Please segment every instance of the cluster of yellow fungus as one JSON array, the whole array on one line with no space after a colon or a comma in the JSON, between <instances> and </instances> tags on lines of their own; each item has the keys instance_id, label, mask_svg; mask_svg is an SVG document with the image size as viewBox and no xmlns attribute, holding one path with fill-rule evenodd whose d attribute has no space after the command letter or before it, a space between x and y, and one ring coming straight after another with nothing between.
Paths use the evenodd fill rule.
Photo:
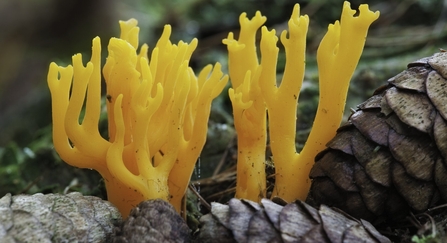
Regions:
<instances>
[{"instance_id":1,"label":"cluster of yellow fungus","mask_svg":"<svg viewBox=\"0 0 447 243\"><path fill-rule=\"evenodd\" d=\"M373 12L368 9L368 5L360 5L358 17L354 16L356 11L351 9L349 2L344 2L341 20L329 25L328 31L320 43L317 54L320 82L320 92L318 109L310 135L302 151L297 153L295 145L297 101L304 76L306 39L309 21L308 15L300 16L298 3L295 7L288 23L289 31L282 31L280 39L285 48L286 64L283 77L278 88L276 80L276 66L278 51L276 44L278 40L275 30L269 31L263 25L260 46L261 61L259 63L256 51L256 32L267 19L258 12L250 21L244 12L240 17L241 28L238 41L234 39L232 33L222 42L228 46L230 79L233 87L229 92L233 107L235 127L238 135L238 153L236 197L258 201L265 196L266 184L264 169L266 137L266 112L268 112L269 137L275 168L275 186L272 197L278 196L287 201L306 198L310 185L308 175L313 164L316 154L323 150L327 142L334 137L341 122L350 80L362 53L368 29L372 22L379 17L379 12Z\"/></svg>"},{"instance_id":2,"label":"cluster of yellow fungus","mask_svg":"<svg viewBox=\"0 0 447 243\"><path fill-rule=\"evenodd\" d=\"M148 59L148 47L145 43L137 53L139 28L136 20L132 19L126 22L120 22L121 36L110 40L108 48L109 55L102 72L107 86L107 100L109 139L103 138L97 129L101 110L101 49L99 37L93 39L92 58L84 67L81 54L73 55L73 66L61 67L51 62L48 77L48 83L52 97L54 146L62 159L73 166L97 170L104 177L109 200L117 206L125 218L134 206L146 199L162 198L172 203L178 212L196 161L205 143L209 115L212 100L220 94L229 78L221 72L219 62L213 67L209 65L196 77L188 62L197 44L196 38L189 44L180 41L176 46L170 42L170 26L166 25L161 37ZM340 23L331 24L319 47L317 55L320 79L320 94L318 110L311 133L303 150L298 154L295 145L297 101L304 76L306 40L309 21L308 16L300 16L298 3L294 8L288 24L289 30L281 33L280 39L285 48L286 64L283 77L278 87L276 80L277 44L278 38L274 30L269 31L263 25L260 45L261 61L257 60L256 33L267 19L258 12L250 21L244 12L240 17L241 30L237 41L231 32L223 42L227 45L229 53L229 71L233 88L228 89L233 107L234 121L238 136L238 153L236 197L257 201L266 196L265 156L267 137L267 113L268 118L270 142L275 168L276 183L272 196L278 196L287 201L306 198L310 185L308 177L315 156L335 134L342 118L349 82L361 55L369 26L379 17L379 12L371 12L366 5L361 5L359 14L355 18L349 3L345 1Z\"/></svg>"},{"instance_id":3,"label":"cluster of yellow fungus","mask_svg":"<svg viewBox=\"0 0 447 243\"><path fill-rule=\"evenodd\" d=\"M169 41L171 29L167 24L159 41L148 59L148 47L145 43L137 53L139 28L136 20L132 19L126 22L120 22L121 32L120 38L111 38L108 48L109 55L102 72L107 86L107 100L109 139L101 137L98 126L101 109L101 49L99 37L93 38L92 58L84 67L81 54L73 55L73 66L61 67L51 62L48 77L48 83L52 97L53 121L53 137L55 149L64 161L76 167L95 169L101 174L105 181L109 201L116 205L125 218L134 206L146 199L162 198L172 203L177 211L181 211L181 202L187 187L196 161L205 143L209 115L212 100L219 95L227 83L228 77L220 71L220 64L206 66L197 77L189 66L189 60L197 44L196 38L189 44L180 41L176 46Z\"/></svg>"}]
</instances>

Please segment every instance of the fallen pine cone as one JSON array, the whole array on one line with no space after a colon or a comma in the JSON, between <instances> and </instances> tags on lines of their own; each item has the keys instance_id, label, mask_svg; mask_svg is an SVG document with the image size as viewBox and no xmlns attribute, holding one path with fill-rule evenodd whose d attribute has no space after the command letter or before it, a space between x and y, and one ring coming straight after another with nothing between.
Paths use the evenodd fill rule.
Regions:
<instances>
[{"instance_id":1,"label":"fallen pine cone","mask_svg":"<svg viewBox=\"0 0 447 243\"><path fill-rule=\"evenodd\" d=\"M119 226L115 228L111 243L156 243L163 242L167 243L182 242L189 242L190 230L185 222L171 204L161 199L156 199L152 200L147 200L140 203L133 209L131 211L127 219Z\"/></svg>"},{"instance_id":2,"label":"fallen pine cone","mask_svg":"<svg viewBox=\"0 0 447 243\"><path fill-rule=\"evenodd\" d=\"M359 105L357 110L350 117L348 123L339 129L336 136L327 144L328 148L317 155L315 164L310 173L312 181L311 189L306 202L314 206L324 204L339 208L357 218L362 218L377 224L384 221L399 221L412 212L421 212L447 201L447 170L446 166L447 150L447 52L441 52L408 64L408 69L388 80L388 87L377 90L371 98Z\"/></svg>"},{"instance_id":3,"label":"fallen pine cone","mask_svg":"<svg viewBox=\"0 0 447 243\"><path fill-rule=\"evenodd\" d=\"M18 195L12 196L9 193L0 199L0 242L6 242L10 243L19 242L39 242L43 243L60 242L107 242L107 237L111 235L115 223L122 219L119 211L110 203L99 198L91 196L84 196L77 192L73 192L65 195L57 194L50 194Z\"/></svg>"},{"instance_id":4,"label":"fallen pine cone","mask_svg":"<svg viewBox=\"0 0 447 243\"><path fill-rule=\"evenodd\" d=\"M362 242L390 242L389 239L380 234L370 223L364 220L357 220L347 215L340 211L332 209L324 205L318 210L300 201L282 206L267 199L262 199L261 204L246 200L241 200L232 198L227 205L216 203L212 203L211 213L201 217L202 228L199 230L197 242L211 242L216 243L239 242L327 242L335 243Z\"/></svg>"}]
</instances>

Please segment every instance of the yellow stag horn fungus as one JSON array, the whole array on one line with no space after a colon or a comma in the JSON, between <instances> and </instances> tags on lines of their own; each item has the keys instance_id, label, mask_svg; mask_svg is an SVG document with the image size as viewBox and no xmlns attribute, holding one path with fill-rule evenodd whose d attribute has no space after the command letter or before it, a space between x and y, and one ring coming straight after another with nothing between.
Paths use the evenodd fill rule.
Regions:
<instances>
[{"instance_id":1,"label":"yellow stag horn fungus","mask_svg":"<svg viewBox=\"0 0 447 243\"><path fill-rule=\"evenodd\" d=\"M103 139L98 130L98 124L101 111L101 49L99 37L93 38L92 58L84 67L81 54L73 55L73 66L61 67L51 62L48 77L48 83L52 97L54 146L62 159L71 165L82 168L89 168L97 170L105 180L108 199L118 207L125 218L129 214L129 210L145 199L161 198L171 202L178 212L181 208L181 200L185 193L196 161L205 143L209 115L212 100L220 94L229 79L220 70L220 64L206 66L197 77L189 66L189 60L197 44L196 38L189 44L180 41L176 46L169 41L171 30L169 25L165 26L163 33L148 59L148 45L143 45L137 54L139 29L136 20L132 19L126 22L120 21L121 33L120 38L111 38L108 48L109 52L103 72L107 87L107 104L109 128L109 140Z\"/></svg>"},{"instance_id":2,"label":"yellow stag horn fungus","mask_svg":"<svg viewBox=\"0 0 447 243\"><path fill-rule=\"evenodd\" d=\"M269 31L263 26L260 47L261 60L259 65L256 53L255 36L257 30L266 20L258 12L251 23L245 19L245 13L240 18L241 30L239 40L235 41L232 33L222 42L228 45L230 78L234 89L230 91L230 97L233 103L236 130L238 134L239 156L245 154L244 158L238 158L238 169L236 196L258 201L257 195L265 193L265 181L258 179L246 182L246 176L254 177L263 174L265 149L258 147L265 142L261 127L265 129L265 115L254 113L262 113L267 107L270 141L275 167L275 186L272 196L278 196L287 201L298 199L304 200L310 187L308 176L316 154L324 149L326 144L334 135L341 122L349 83L361 55L369 26L379 17L379 12L371 12L365 4L360 6L360 13L355 17L356 11L351 9L349 2L344 2L341 21L329 26L327 33L321 42L317 55L320 78L320 94L318 110L311 133L301 153L297 153L295 145L296 123L297 115L296 111L299 92L304 78L306 37L309 21L307 16L299 16L299 4L295 5L292 15L288 23L289 31L281 32L281 41L285 48L286 56L286 64L283 77L279 87L276 81L276 63L278 54L276 30ZM250 160L242 165L239 161ZM245 194L237 192L251 192ZM252 145L259 142L258 146Z\"/></svg>"},{"instance_id":3,"label":"yellow stag horn fungus","mask_svg":"<svg viewBox=\"0 0 447 243\"><path fill-rule=\"evenodd\" d=\"M359 61L364 47L369 27L380 15L379 11L374 12L370 11L367 4L363 4L359 6L359 12L358 16L354 16L357 12L351 8L349 2L345 1L343 7L341 16L341 20L329 25L327 33L323 38L317 51L317 60L319 72L319 104L313 126L305 145L299 155L295 160L287 160L277 162L277 171L276 182L273 196L278 196L287 201L292 201L298 198L304 200L308 193L310 186L308 175L314 163L315 156L320 152L326 148L326 144L334 137L343 117L349 83ZM297 178L299 179L290 184L291 178ZM271 134L275 132L273 128Z\"/></svg>"},{"instance_id":4,"label":"yellow stag horn fungus","mask_svg":"<svg viewBox=\"0 0 447 243\"><path fill-rule=\"evenodd\" d=\"M259 66L255 48L256 34L257 29L265 23L267 17L261 16L259 10L251 21L247 18L245 13L241 14L240 19L241 29L238 41L234 40L233 33L229 33L228 37L222 41L228 46L229 54L229 71L233 88L228 89L233 108L234 124L237 131L238 155L237 160L237 177L236 198L243 198L259 202L261 198L265 197L266 185L266 179L264 163L265 156L266 136L266 110L259 85L259 72L257 72Z\"/></svg>"}]
</instances>

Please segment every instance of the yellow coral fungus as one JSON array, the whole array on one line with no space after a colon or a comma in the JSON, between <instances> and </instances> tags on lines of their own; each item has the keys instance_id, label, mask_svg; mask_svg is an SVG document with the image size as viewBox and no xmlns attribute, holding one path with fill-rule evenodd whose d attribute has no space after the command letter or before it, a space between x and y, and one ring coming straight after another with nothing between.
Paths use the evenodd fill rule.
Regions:
<instances>
[{"instance_id":1,"label":"yellow coral fungus","mask_svg":"<svg viewBox=\"0 0 447 243\"><path fill-rule=\"evenodd\" d=\"M285 48L286 54L286 65L283 78L278 88L276 81L276 63L278 54L277 39L274 30L270 31L263 27L260 47L261 61L258 65L254 38L256 31L266 20L258 12L254 19L264 19L255 26L245 19L245 14L241 14L241 30L239 41L234 41L232 33L223 42L228 45L230 77L236 91L230 91L234 108L235 124L238 135L238 149L258 161L251 160L250 163L244 163L244 167L238 164L237 191L254 191L246 198L254 200L254 195L264 193L265 187L264 182L260 180L253 182L248 189L245 177L238 174L249 175L263 173L264 151L260 148L251 146L252 141L264 140L259 127L265 127L265 118L261 115L254 117L250 111L254 103L258 101L256 111L260 112L265 104L267 108L270 139L270 143L275 165L275 186L272 196L278 196L287 201L298 199L304 200L310 187L308 176L316 154L324 149L325 145L334 135L341 122L348 86L363 49L368 28L374 20L378 18L379 12L370 12L367 5L361 5L359 15L354 18L355 11L351 9L349 2L344 2L341 24L337 21L334 25L329 25L328 32L323 39L318 50L317 56L320 76L320 98L318 110L310 136L303 150L298 154L295 147L296 119L296 109L299 93L304 76L305 58L305 40L309 21L307 16L299 16L299 4L295 5L292 15L288 23L289 33L285 31L281 34L281 41ZM250 84L234 82L243 78ZM250 117L244 121L240 117ZM248 35L251 41L245 41ZM256 130L260 132L254 133L248 133ZM239 124L248 120L247 124ZM256 156L261 152L263 156ZM240 54L245 49L244 55Z\"/></svg>"},{"instance_id":2,"label":"yellow coral fungus","mask_svg":"<svg viewBox=\"0 0 447 243\"><path fill-rule=\"evenodd\" d=\"M178 212L196 161L205 143L208 119L212 100L221 92L227 82L227 78L220 70L220 64L206 66L197 78L188 63L197 43L196 38L189 44L180 41L176 46L169 41L171 29L167 24L162 35L151 54L151 59L147 57L148 47L144 44L137 54L139 29L136 20L132 19L126 22L120 22L121 38L111 38L108 48L109 54L103 72L107 87L107 102L109 129L109 140L102 138L97 130L101 108L100 42L98 36L93 40L92 57L85 67L80 54L73 56L73 66L61 67L51 62L48 77L48 83L52 96L53 118L53 138L55 148L63 160L71 165L83 168L91 168L97 170L105 180L109 200L119 208L125 218L129 211L141 201L146 199L161 198L171 202ZM85 106L85 113L79 123L83 106Z\"/></svg>"},{"instance_id":3,"label":"yellow coral fungus","mask_svg":"<svg viewBox=\"0 0 447 243\"><path fill-rule=\"evenodd\" d=\"M235 127L238 133L238 147L237 178L236 197L243 198L259 202L261 198L265 197L266 181L264 164L266 140L266 110L259 85L259 75L255 75L259 66L256 54L256 48L252 48L255 44L255 37L257 29L267 20L257 12L255 17L251 20L245 17L245 13L241 14L240 18L241 28L240 36L238 41L234 40L232 32L223 42L228 45L229 53L229 71L233 88L229 88L229 95L232 102ZM240 65L242 61L245 65Z\"/></svg>"}]
</instances>

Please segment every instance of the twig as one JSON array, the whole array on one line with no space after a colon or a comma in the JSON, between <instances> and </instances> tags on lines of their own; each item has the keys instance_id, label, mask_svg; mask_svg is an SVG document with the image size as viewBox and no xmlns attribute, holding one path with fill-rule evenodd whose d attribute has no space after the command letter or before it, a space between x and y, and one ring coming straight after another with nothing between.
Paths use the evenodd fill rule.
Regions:
<instances>
[{"instance_id":1,"label":"twig","mask_svg":"<svg viewBox=\"0 0 447 243\"><path fill-rule=\"evenodd\" d=\"M188 186L191 191L196 195L201 203L209 210L211 210L211 206L197 191L192 185L193 184L189 184L189 186Z\"/></svg>"}]
</instances>

